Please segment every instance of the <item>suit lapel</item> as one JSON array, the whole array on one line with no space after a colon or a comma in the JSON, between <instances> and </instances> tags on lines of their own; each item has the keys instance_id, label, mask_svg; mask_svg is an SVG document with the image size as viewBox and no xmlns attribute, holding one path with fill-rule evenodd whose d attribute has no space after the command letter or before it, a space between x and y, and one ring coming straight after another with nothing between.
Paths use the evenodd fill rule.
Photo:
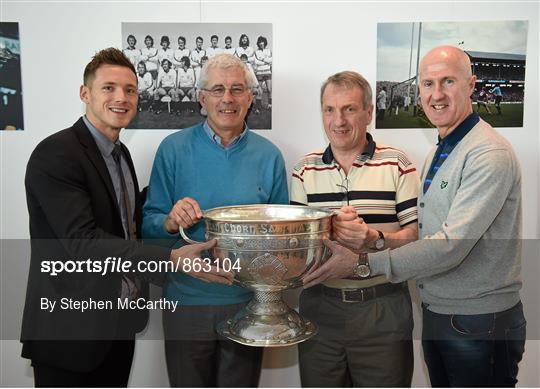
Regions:
<instances>
[{"instance_id":1,"label":"suit lapel","mask_svg":"<svg viewBox=\"0 0 540 389\"><path fill-rule=\"evenodd\" d=\"M121 211L118 208L116 195L112 181L108 170L104 160L97 146L97 145L90 132L84 123L81 117L73 126L73 128L79 140L83 147L88 158L97 170L103 181L111 199L119 216Z\"/></svg>"}]
</instances>

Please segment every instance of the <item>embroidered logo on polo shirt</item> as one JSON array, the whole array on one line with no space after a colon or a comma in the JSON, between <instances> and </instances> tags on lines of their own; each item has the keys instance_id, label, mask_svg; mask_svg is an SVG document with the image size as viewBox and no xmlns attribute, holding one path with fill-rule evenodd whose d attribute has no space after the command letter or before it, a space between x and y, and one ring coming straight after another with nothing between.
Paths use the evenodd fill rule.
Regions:
<instances>
[{"instance_id":1,"label":"embroidered logo on polo shirt","mask_svg":"<svg viewBox=\"0 0 540 389\"><path fill-rule=\"evenodd\" d=\"M441 183L440 188L443 189L447 187L448 183L447 181L442 180Z\"/></svg>"}]
</instances>

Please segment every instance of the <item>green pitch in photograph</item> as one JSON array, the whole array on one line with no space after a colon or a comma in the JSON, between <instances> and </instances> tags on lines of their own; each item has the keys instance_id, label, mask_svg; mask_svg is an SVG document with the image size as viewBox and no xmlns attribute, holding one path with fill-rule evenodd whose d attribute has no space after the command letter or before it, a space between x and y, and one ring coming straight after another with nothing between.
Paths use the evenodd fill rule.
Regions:
<instances>
[{"instance_id":1,"label":"green pitch in photograph","mask_svg":"<svg viewBox=\"0 0 540 389\"><path fill-rule=\"evenodd\" d=\"M522 127L526 65L527 21L484 21L480 22L442 22L378 23L376 103L376 128L428 128L432 126L423 113L417 85L419 59L433 47L441 45L451 45L461 48L470 57L472 72L476 77L475 89L471 97L474 111L478 112L483 119L494 127Z\"/></svg>"},{"instance_id":2,"label":"green pitch in photograph","mask_svg":"<svg viewBox=\"0 0 540 389\"><path fill-rule=\"evenodd\" d=\"M509 103L507 104L501 104L501 114L499 115L494 104L488 104L489 113L481 106L479 114L483 120L489 123L494 127L522 127L523 121L523 103ZM377 121L377 128L434 128L425 116L421 107L417 107L416 116L412 108L407 111L402 107L397 108L399 109L394 108L393 112L387 111L383 123ZM473 102L473 110L478 113L478 105Z\"/></svg>"}]
</instances>

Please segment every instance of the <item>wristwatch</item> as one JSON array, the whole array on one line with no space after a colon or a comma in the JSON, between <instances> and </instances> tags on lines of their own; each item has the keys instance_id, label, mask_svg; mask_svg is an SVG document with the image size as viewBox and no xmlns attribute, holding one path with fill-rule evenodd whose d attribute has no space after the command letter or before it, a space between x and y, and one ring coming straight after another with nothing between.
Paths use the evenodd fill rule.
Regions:
<instances>
[{"instance_id":1,"label":"wristwatch","mask_svg":"<svg viewBox=\"0 0 540 389\"><path fill-rule=\"evenodd\" d=\"M385 239L384 235L380 230L376 230L378 234L378 238L374 243L374 247L376 250L380 250L384 249L385 245Z\"/></svg>"},{"instance_id":2,"label":"wristwatch","mask_svg":"<svg viewBox=\"0 0 540 389\"><path fill-rule=\"evenodd\" d=\"M361 254L360 252L358 259L358 263L354 270L354 275L357 277L362 278L366 278L370 276L371 272L371 270L369 266L368 258L368 254L364 252L362 252Z\"/></svg>"}]
</instances>

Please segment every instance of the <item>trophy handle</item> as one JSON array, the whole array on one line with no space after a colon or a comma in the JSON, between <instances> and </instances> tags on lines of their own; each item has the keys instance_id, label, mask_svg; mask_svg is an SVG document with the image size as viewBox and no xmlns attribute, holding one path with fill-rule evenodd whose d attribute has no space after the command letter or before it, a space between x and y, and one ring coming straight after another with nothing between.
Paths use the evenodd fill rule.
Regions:
<instances>
[{"instance_id":1,"label":"trophy handle","mask_svg":"<svg viewBox=\"0 0 540 389\"><path fill-rule=\"evenodd\" d=\"M192 239L188 237L186 233L182 227L179 227L179 232L182 237L187 243L192 244L204 243L205 242L200 242ZM242 287L245 287L245 285L235 277L234 279L233 277L233 284L235 284Z\"/></svg>"},{"instance_id":2,"label":"trophy handle","mask_svg":"<svg viewBox=\"0 0 540 389\"><path fill-rule=\"evenodd\" d=\"M205 242L200 242L192 239L188 237L183 228L181 227L179 227L179 232L182 237L187 243L192 244L196 244L203 243Z\"/></svg>"}]
</instances>

